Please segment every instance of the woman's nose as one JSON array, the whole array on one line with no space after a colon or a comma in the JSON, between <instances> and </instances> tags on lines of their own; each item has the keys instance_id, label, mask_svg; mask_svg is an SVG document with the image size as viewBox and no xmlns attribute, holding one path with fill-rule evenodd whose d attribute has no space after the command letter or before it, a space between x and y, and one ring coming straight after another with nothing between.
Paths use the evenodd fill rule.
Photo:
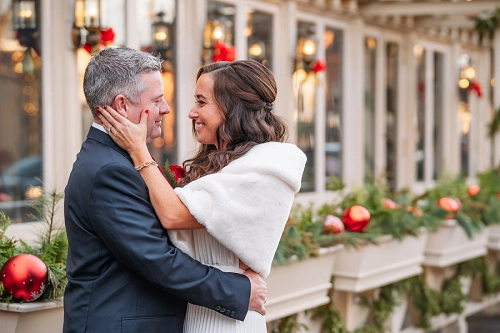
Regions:
<instances>
[{"instance_id":1,"label":"woman's nose","mask_svg":"<svg viewBox=\"0 0 500 333\"><path fill-rule=\"evenodd\" d=\"M198 113L191 108L189 114L188 112L188 117L191 119L193 119L197 117L198 115Z\"/></svg>"}]
</instances>

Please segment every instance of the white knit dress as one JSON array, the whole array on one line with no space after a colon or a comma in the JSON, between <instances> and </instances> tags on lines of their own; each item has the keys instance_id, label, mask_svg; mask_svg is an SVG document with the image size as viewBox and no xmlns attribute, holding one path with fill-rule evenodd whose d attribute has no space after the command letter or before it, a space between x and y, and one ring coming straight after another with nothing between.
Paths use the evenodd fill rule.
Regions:
<instances>
[{"instance_id":1,"label":"white knit dress","mask_svg":"<svg viewBox=\"0 0 500 333\"><path fill-rule=\"evenodd\" d=\"M184 324L184 333L198 333L202 332L211 333L266 333L266 328L265 317L254 311L249 311L244 322L236 320L223 315L211 309L191 304L188 304L187 312ZM193 231L194 249L194 258L204 264L216 267L224 271L242 273L243 271L238 268L239 264L239 259L209 234L205 229Z\"/></svg>"}]
</instances>

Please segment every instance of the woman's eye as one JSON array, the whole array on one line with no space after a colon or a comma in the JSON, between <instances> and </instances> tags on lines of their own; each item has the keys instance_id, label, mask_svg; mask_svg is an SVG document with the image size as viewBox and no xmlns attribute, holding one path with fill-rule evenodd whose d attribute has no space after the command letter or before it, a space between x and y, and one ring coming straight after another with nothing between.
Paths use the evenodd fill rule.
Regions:
<instances>
[{"instance_id":1,"label":"woman's eye","mask_svg":"<svg viewBox=\"0 0 500 333\"><path fill-rule=\"evenodd\" d=\"M206 103L203 101L196 101L197 104L202 105Z\"/></svg>"}]
</instances>

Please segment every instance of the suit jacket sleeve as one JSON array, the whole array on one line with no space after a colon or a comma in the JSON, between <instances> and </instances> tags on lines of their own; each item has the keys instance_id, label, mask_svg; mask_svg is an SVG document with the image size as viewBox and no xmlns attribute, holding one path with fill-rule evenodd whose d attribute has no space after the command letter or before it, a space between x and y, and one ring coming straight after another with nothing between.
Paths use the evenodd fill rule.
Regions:
<instances>
[{"instance_id":1,"label":"suit jacket sleeve","mask_svg":"<svg viewBox=\"0 0 500 333\"><path fill-rule=\"evenodd\" d=\"M202 265L172 245L157 219L152 206L148 200L148 190L140 175L130 167L119 163L109 163L102 167L92 180L88 211L95 230L117 259L124 265L134 271L155 286L185 299L190 303L213 309L222 307L231 311L223 314L243 321L248 310L250 291L250 283L248 278L239 274L223 272L215 268Z\"/></svg>"}]
</instances>

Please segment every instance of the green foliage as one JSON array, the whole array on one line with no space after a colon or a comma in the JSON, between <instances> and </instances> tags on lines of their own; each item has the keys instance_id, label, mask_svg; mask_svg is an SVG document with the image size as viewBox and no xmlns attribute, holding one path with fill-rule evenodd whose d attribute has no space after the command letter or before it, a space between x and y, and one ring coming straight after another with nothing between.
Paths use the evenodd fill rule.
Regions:
<instances>
[{"instance_id":1,"label":"green foliage","mask_svg":"<svg viewBox=\"0 0 500 333\"><path fill-rule=\"evenodd\" d=\"M0 211L0 264L3 265L9 259L15 255L22 253L28 253L36 256L44 262L48 269L48 283L46 291L39 299L57 299L63 296L65 287L67 282L66 277L66 266L67 240L65 232L62 227L57 225L56 220L60 202L63 198L63 194L55 190L52 190L41 197L32 205L36 213L30 217L35 220L43 222L44 227L41 231L35 243L31 245L24 242L10 239L5 236L5 232L11 221ZM0 296L0 301L7 302L11 301L11 297Z\"/></svg>"},{"instance_id":2,"label":"green foliage","mask_svg":"<svg viewBox=\"0 0 500 333\"><path fill-rule=\"evenodd\" d=\"M493 11L481 16L476 17L474 22L475 28L479 33L481 42L484 36L485 35L489 35L490 38L493 38L495 29L499 26L500 22L500 6Z\"/></svg>"},{"instance_id":3,"label":"green foliage","mask_svg":"<svg viewBox=\"0 0 500 333\"><path fill-rule=\"evenodd\" d=\"M173 172L170 168L170 164L168 159L166 159L164 166L162 169L165 174L171 183L174 187L178 185L177 181Z\"/></svg>"},{"instance_id":4,"label":"green foliage","mask_svg":"<svg viewBox=\"0 0 500 333\"><path fill-rule=\"evenodd\" d=\"M491 121L487 126L488 130L488 136L492 139L494 138L496 134L500 131L500 106L495 112L495 113L492 120Z\"/></svg>"},{"instance_id":5,"label":"green foliage","mask_svg":"<svg viewBox=\"0 0 500 333\"><path fill-rule=\"evenodd\" d=\"M482 230L484 226L482 219L483 213L486 205L469 195L467 180L463 175L454 176L448 173L436 182L436 186L424 193L421 197L432 203L437 203L440 198L445 197L449 197L455 199L459 199L462 207L456 212L447 212L446 215L450 218L457 220L458 224L462 227L470 238L472 238L474 234Z\"/></svg>"},{"instance_id":6,"label":"green foliage","mask_svg":"<svg viewBox=\"0 0 500 333\"><path fill-rule=\"evenodd\" d=\"M319 319L319 318L323 319L323 323L322 327L326 332L331 333L349 333L345 326L344 322L337 309L333 306L334 305L330 303L319 307L313 310L313 314L312 318L315 319Z\"/></svg>"},{"instance_id":7,"label":"green foliage","mask_svg":"<svg viewBox=\"0 0 500 333\"><path fill-rule=\"evenodd\" d=\"M4 265L6 261L16 254L16 245L17 241L6 236L5 234L7 229L11 223L10 219L2 212L0 210L0 269Z\"/></svg>"},{"instance_id":8,"label":"green foliage","mask_svg":"<svg viewBox=\"0 0 500 333\"><path fill-rule=\"evenodd\" d=\"M276 333L293 333L300 329L304 329L307 330L309 329L306 325L299 322L298 320L298 316L299 315L295 314L280 319L276 321L276 325L272 328L271 332Z\"/></svg>"},{"instance_id":9,"label":"green foliage","mask_svg":"<svg viewBox=\"0 0 500 333\"><path fill-rule=\"evenodd\" d=\"M440 298L439 292L428 287L423 276L419 275L401 282L401 287L408 295L410 300L418 311L420 315L420 322L415 324L422 328L427 329L431 328L430 319L440 313L441 313Z\"/></svg>"},{"instance_id":10,"label":"green foliage","mask_svg":"<svg viewBox=\"0 0 500 333\"><path fill-rule=\"evenodd\" d=\"M279 243L273 262L274 265L284 265L289 263L292 257L296 257L299 261L310 257L318 257L320 247L328 247L340 244L348 246L356 246L359 241L363 241L374 242L374 237L370 235L346 232L339 234L325 233L323 227L324 218L327 214L322 209L316 214L311 206L307 207L303 207L299 205L292 209L290 216Z\"/></svg>"}]
</instances>

